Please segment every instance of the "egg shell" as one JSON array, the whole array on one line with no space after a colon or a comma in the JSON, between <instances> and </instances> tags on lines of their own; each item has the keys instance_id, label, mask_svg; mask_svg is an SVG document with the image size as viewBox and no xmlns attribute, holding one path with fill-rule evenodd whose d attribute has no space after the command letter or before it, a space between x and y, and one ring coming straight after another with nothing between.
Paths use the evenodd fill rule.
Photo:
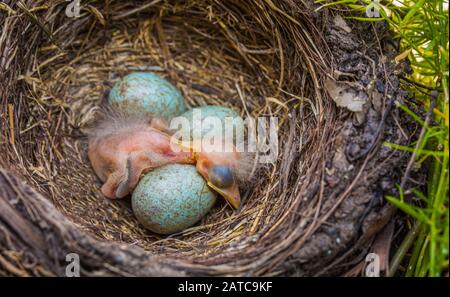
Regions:
<instances>
[{"instance_id":1,"label":"egg shell","mask_svg":"<svg viewBox=\"0 0 450 297\"><path fill-rule=\"evenodd\" d=\"M168 121L174 117L181 115L186 111L186 106L181 92L165 79L160 76L153 73L141 72L134 72L124 77L115 83L109 94L108 102L114 107L125 111L129 113L139 113L147 114L154 117L161 117Z\"/></svg>"},{"instance_id":2,"label":"egg shell","mask_svg":"<svg viewBox=\"0 0 450 297\"><path fill-rule=\"evenodd\" d=\"M233 134L233 140L236 141L236 131L244 131L244 122L237 112L229 108L221 106L207 105L208 106L197 107L190 110L180 116L188 119L190 123L190 127L184 126L179 130L178 135L183 135L183 139L192 139L202 137L206 135L215 135L225 137L225 118L233 118L233 125L234 129ZM214 126L209 125L207 121L203 121L209 117L216 117L220 120L222 124L221 128ZM200 118L201 124L197 119L194 123L194 112L200 111Z\"/></svg>"},{"instance_id":3,"label":"egg shell","mask_svg":"<svg viewBox=\"0 0 450 297\"><path fill-rule=\"evenodd\" d=\"M143 176L132 195L132 209L139 222L148 229L156 233L163 234L169 234L181 231L195 224L209 211L216 201L216 194L207 185L205 181L197 171L195 166L182 164L172 164L157 168Z\"/></svg>"}]
</instances>

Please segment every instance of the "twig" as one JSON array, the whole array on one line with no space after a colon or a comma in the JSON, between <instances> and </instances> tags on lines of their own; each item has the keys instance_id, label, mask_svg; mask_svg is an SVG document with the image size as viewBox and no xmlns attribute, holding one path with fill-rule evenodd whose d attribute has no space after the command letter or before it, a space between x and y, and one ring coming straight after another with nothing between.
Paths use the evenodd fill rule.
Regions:
<instances>
[{"instance_id":1,"label":"twig","mask_svg":"<svg viewBox=\"0 0 450 297\"><path fill-rule=\"evenodd\" d=\"M441 88L435 88L424 85L415 81L411 80L404 76L401 76L400 74L399 78L409 83L410 84L414 85L418 87L426 89L430 91L436 91L440 93L444 92L443 91Z\"/></svg>"},{"instance_id":2,"label":"twig","mask_svg":"<svg viewBox=\"0 0 450 297\"><path fill-rule=\"evenodd\" d=\"M18 7L28 16L32 23L36 24L45 34L49 38L50 42L54 44L60 51L63 51L61 46L60 45L55 39L53 35L45 25L34 15L30 12L30 11L22 1L18 1L17 6Z\"/></svg>"},{"instance_id":3,"label":"twig","mask_svg":"<svg viewBox=\"0 0 450 297\"><path fill-rule=\"evenodd\" d=\"M10 129L10 143L13 147L15 145L14 122L14 108L13 104L8 104L9 123Z\"/></svg>"},{"instance_id":4,"label":"twig","mask_svg":"<svg viewBox=\"0 0 450 297\"><path fill-rule=\"evenodd\" d=\"M116 21L130 16L131 15L138 13L162 1L160 0L156 0L151 2L136 8L132 10L126 12L122 14L112 17L112 20Z\"/></svg>"}]
</instances>

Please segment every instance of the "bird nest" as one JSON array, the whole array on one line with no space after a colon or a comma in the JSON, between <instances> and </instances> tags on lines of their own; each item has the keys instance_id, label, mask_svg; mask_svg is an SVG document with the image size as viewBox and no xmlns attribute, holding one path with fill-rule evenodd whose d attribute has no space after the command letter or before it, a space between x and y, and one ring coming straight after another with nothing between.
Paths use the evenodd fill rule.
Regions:
<instances>
[{"instance_id":1,"label":"bird nest","mask_svg":"<svg viewBox=\"0 0 450 297\"><path fill-rule=\"evenodd\" d=\"M405 155L382 145L383 141L404 142L401 116L392 109L394 100L401 100L393 54L395 49L383 24L359 24L344 20L328 8L317 10L313 1L211 1L197 0L175 1L82 1L79 16L66 15L66 1L6 1L0 3L0 128L0 275L64 275L67 253L78 253L83 275L336 275L347 271L364 258L374 237L391 218L392 210L383 200L383 195L392 192L405 164ZM165 77L181 90L189 108L209 104L227 106L247 117L271 116L279 118L279 147L277 161L258 170L250 186L242 191L243 205L236 211L220 201L200 223L182 232L168 236L160 236L144 229L133 215L129 200L107 200L99 190L101 184L87 160L85 129L92 121L115 81L132 71L150 71ZM362 112L352 108L351 103L362 106Z\"/></svg>"}]
</instances>

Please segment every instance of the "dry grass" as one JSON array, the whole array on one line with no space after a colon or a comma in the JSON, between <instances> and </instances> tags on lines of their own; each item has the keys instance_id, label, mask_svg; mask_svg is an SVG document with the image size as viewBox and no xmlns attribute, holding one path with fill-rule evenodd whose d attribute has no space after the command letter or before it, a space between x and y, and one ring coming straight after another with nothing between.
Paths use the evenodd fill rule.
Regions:
<instances>
[{"instance_id":1,"label":"dry grass","mask_svg":"<svg viewBox=\"0 0 450 297\"><path fill-rule=\"evenodd\" d=\"M295 253L327 219L352 188L340 195L336 205L324 209L323 173L328 152L345 117L337 117L322 88L322 78L332 70L333 58L322 36L322 25L327 22L325 14L317 16L307 2L259 0L255 1L212 1L190 0L181 2L159 1L83 1L84 8L79 19L70 19L64 16L65 2L35 1L13 5L7 0L0 8L5 14L0 39L9 39L26 46L22 48L12 44L0 46L4 53L10 45L11 62L17 54L24 59L17 69L17 77L10 75L11 81L4 81L2 93L18 97L2 96L2 102L8 102L13 110L9 114L2 108L0 117L7 117L11 125L2 124L2 164L20 175L36 190L49 198L58 209L81 229L99 238L139 246L156 254L163 254L172 259L189 259L187 266L214 266L214 274L249 273L253 274L282 273L272 269ZM181 90L189 107L207 104L218 104L232 108L244 116L278 116L280 125L280 153L277 163L260 169L252 186L245 190L243 207L236 212L219 202L201 223L178 234L164 238L147 231L138 224L131 211L129 201L108 201L99 192L100 185L86 158L84 129L91 123L114 82L131 71L152 71L165 77ZM41 28L23 38L11 29L18 22L32 23ZM12 83L17 78L18 86Z\"/></svg>"}]
</instances>

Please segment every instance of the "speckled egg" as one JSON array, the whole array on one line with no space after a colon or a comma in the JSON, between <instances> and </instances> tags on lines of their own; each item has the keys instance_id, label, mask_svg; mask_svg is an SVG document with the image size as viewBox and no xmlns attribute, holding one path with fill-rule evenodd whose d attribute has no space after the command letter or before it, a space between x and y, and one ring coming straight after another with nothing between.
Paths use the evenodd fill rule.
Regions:
<instances>
[{"instance_id":1,"label":"speckled egg","mask_svg":"<svg viewBox=\"0 0 450 297\"><path fill-rule=\"evenodd\" d=\"M229 108L221 106L208 105L206 106L198 107L188 111L180 116L186 118L190 121L190 127L183 126L178 133L186 139L198 138L207 135L216 135L225 137L225 118L233 118L233 126L234 131L240 131L237 129L244 129L244 122L237 112ZM210 117L214 117L221 121L221 126L214 125ZM194 121L194 113L200 112L200 117ZM236 141L236 132L233 132L233 140Z\"/></svg>"},{"instance_id":2,"label":"speckled egg","mask_svg":"<svg viewBox=\"0 0 450 297\"><path fill-rule=\"evenodd\" d=\"M140 181L132 195L132 208L135 215L139 221L147 228L155 233L164 234L169 234L181 231L193 225L197 222L209 211L216 201L216 194L207 186L205 181L198 173L195 166L182 164L170 164L156 169L146 174Z\"/></svg>"},{"instance_id":3,"label":"speckled egg","mask_svg":"<svg viewBox=\"0 0 450 297\"><path fill-rule=\"evenodd\" d=\"M186 106L181 92L165 79L153 73L141 72L134 72L117 81L110 92L108 100L111 105L122 110L132 113L141 113L148 114L152 116L162 117L168 121L174 117L181 115L186 111Z\"/></svg>"}]
</instances>

